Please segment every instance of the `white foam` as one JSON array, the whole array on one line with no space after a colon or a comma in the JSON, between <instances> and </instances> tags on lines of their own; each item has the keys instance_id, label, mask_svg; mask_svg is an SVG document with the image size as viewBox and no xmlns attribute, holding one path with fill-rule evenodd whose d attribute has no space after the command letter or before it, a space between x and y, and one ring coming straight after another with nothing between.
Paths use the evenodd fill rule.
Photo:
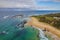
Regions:
<instances>
[{"instance_id":1,"label":"white foam","mask_svg":"<svg viewBox=\"0 0 60 40\"><path fill-rule=\"evenodd\" d=\"M9 17L10 16L4 16L3 18L5 19Z\"/></svg>"},{"instance_id":2,"label":"white foam","mask_svg":"<svg viewBox=\"0 0 60 40\"><path fill-rule=\"evenodd\" d=\"M48 39L45 35L43 30L34 26L32 26L39 30L39 34L40 40L48 40Z\"/></svg>"}]
</instances>

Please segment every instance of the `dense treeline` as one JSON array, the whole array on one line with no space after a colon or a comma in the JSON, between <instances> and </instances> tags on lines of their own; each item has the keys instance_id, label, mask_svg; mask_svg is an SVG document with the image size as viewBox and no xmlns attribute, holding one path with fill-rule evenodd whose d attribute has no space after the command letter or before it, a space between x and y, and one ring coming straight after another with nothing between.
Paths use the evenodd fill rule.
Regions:
<instances>
[{"instance_id":1,"label":"dense treeline","mask_svg":"<svg viewBox=\"0 0 60 40\"><path fill-rule=\"evenodd\" d=\"M60 13L55 13L57 14L48 14L44 15L34 16L35 17L41 22L44 22L49 24L59 29L60 29Z\"/></svg>"},{"instance_id":2,"label":"dense treeline","mask_svg":"<svg viewBox=\"0 0 60 40\"><path fill-rule=\"evenodd\" d=\"M53 13L45 15L44 16L56 17L60 17L60 13L51 14Z\"/></svg>"}]
</instances>

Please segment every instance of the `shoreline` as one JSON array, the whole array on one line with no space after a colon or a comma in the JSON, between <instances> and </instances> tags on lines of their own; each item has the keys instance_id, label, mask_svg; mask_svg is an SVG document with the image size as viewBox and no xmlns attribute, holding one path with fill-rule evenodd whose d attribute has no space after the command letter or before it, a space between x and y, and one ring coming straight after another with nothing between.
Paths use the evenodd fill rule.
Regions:
<instances>
[{"instance_id":1,"label":"shoreline","mask_svg":"<svg viewBox=\"0 0 60 40\"><path fill-rule=\"evenodd\" d=\"M39 22L36 18L32 17L29 18L32 19L27 22L27 25L32 25L38 28L44 29L45 27L47 31L55 35L57 39L59 39L60 40L59 37L60 39L60 31L55 28L50 26L50 25L43 23ZM51 31L51 29L52 29L52 30Z\"/></svg>"}]
</instances>

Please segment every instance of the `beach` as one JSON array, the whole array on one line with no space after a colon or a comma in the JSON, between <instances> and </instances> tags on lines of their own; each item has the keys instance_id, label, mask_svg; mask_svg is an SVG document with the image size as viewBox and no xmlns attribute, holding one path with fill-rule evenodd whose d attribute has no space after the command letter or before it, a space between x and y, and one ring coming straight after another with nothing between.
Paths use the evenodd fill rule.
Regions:
<instances>
[{"instance_id":1,"label":"beach","mask_svg":"<svg viewBox=\"0 0 60 40\"><path fill-rule=\"evenodd\" d=\"M45 28L47 32L46 33L50 34L52 38L54 38L56 40L60 40L60 30L57 29L53 27L48 24L40 22L35 18L34 17L30 17L30 22L29 20L27 24L30 25L32 25L38 28L40 28L44 30Z\"/></svg>"}]
</instances>

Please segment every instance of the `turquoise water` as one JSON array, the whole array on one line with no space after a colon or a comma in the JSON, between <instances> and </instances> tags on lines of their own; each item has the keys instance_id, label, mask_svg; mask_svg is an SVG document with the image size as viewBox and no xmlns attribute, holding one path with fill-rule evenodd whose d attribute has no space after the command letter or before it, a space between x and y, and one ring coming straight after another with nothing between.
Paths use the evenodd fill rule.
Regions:
<instances>
[{"instance_id":1,"label":"turquoise water","mask_svg":"<svg viewBox=\"0 0 60 40\"><path fill-rule=\"evenodd\" d=\"M7 19L1 20L0 23L0 40L39 40L39 31L36 29L30 26L25 25L22 29L19 25L18 28L16 25L20 24L21 21L23 21L16 18L9 18Z\"/></svg>"}]
</instances>

